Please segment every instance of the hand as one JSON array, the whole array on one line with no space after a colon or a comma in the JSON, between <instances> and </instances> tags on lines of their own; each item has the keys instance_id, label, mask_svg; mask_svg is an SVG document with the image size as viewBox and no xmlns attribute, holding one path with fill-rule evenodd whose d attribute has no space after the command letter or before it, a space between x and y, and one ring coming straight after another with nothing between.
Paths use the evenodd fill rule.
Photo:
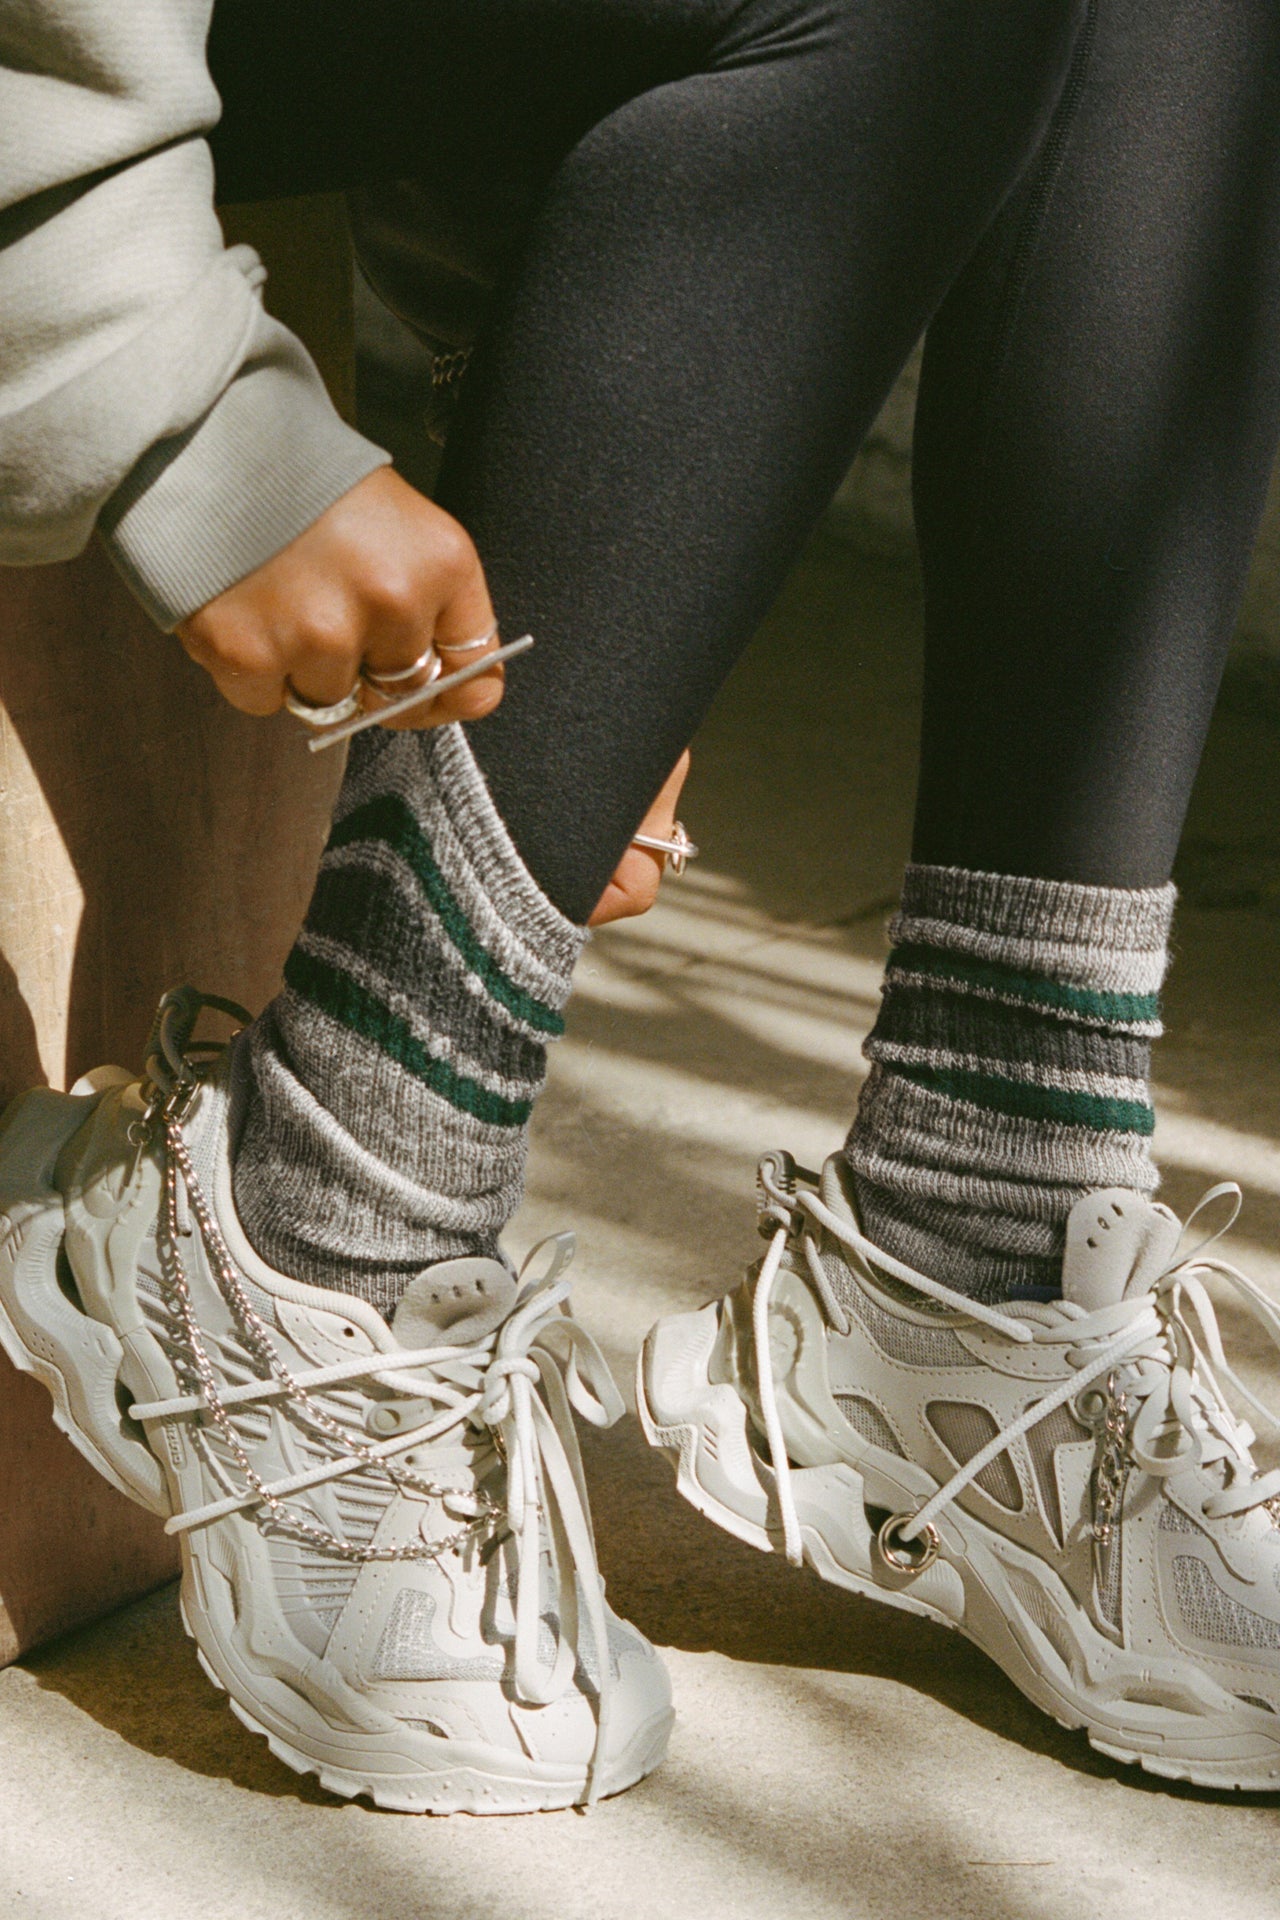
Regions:
<instances>
[{"instance_id":1,"label":"hand","mask_svg":"<svg viewBox=\"0 0 1280 1920\"><path fill-rule=\"evenodd\" d=\"M433 643L447 672L476 658L474 652L449 658L449 646L469 642L495 625L483 572L470 539L459 524L386 467L363 479L282 551L185 620L177 630L186 651L208 671L226 700L245 713L268 716L282 707L287 687L314 704L338 703L356 686L362 664L384 674L409 666ZM478 719L494 709L503 695L501 666L386 724L393 728L429 728L449 721Z\"/></svg>"},{"instance_id":2,"label":"hand","mask_svg":"<svg viewBox=\"0 0 1280 1920\"><path fill-rule=\"evenodd\" d=\"M588 922L593 928L624 918L638 916L650 910L656 899L667 856L653 850L629 846ZM637 831L656 838L669 839L674 826L678 802L690 765L690 752L685 750Z\"/></svg>"}]
</instances>

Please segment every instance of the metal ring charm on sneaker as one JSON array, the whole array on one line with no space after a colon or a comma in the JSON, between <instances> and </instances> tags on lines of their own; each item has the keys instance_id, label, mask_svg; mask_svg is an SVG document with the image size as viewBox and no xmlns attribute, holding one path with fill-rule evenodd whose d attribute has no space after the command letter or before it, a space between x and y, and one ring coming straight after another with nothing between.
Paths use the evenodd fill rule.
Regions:
<instances>
[{"instance_id":1,"label":"metal ring charm on sneaker","mask_svg":"<svg viewBox=\"0 0 1280 1920\"><path fill-rule=\"evenodd\" d=\"M361 693L358 685L339 701L327 704L311 702L297 692L286 679L284 701L287 711L309 729L319 730L348 721L361 711Z\"/></svg>"},{"instance_id":2,"label":"metal ring charm on sneaker","mask_svg":"<svg viewBox=\"0 0 1280 1920\"><path fill-rule=\"evenodd\" d=\"M921 1534L910 1540L903 1538L901 1530L914 1516L908 1513L893 1514L882 1524L877 1535L877 1543L881 1556L889 1567L899 1573L917 1575L925 1571L936 1560L940 1547L940 1538L933 1524L927 1524Z\"/></svg>"},{"instance_id":3,"label":"metal ring charm on sneaker","mask_svg":"<svg viewBox=\"0 0 1280 1920\"><path fill-rule=\"evenodd\" d=\"M678 820L673 823L670 839L642 834L634 835L631 844L642 848L666 854L671 872L676 878L682 875L689 860L698 857L699 849L691 839L682 823Z\"/></svg>"},{"instance_id":4,"label":"metal ring charm on sneaker","mask_svg":"<svg viewBox=\"0 0 1280 1920\"><path fill-rule=\"evenodd\" d=\"M408 666L401 669L376 672L366 665L361 667L361 679L378 693L392 695L421 677L424 685L430 685L442 672L442 663L434 645L428 645L424 652Z\"/></svg>"}]
</instances>

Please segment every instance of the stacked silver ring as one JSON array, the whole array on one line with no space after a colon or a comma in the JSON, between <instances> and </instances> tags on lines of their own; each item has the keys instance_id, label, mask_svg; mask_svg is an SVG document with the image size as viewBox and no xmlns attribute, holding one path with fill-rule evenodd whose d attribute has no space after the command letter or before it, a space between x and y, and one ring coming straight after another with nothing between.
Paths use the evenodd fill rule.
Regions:
<instances>
[{"instance_id":1,"label":"stacked silver ring","mask_svg":"<svg viewBox=\"0 0 1280 1920\"><path fill-rule=\"evenodd\" d=\"M310 730L323 731L351 720L363 711L362 690L365 685L390 702L418 681L426 688L442 675L445 666L440 654L465 655L479 652L497 638L496 624L483 634L461 643L442 643L439 650L431 643L414 662L403 668L378 672L362 665L358 684L338 702L317 704L299 694L286 679L284 705L288 712Z\"/></svg>"},{"instance_id":2,"label":"stacked silver ring","mask_svg":"<svg viewBox=\"0 0 1280 1920\"><path fill-rule=\"evenodd\" d=\"M496 623L484 634L465 642L457 643L439 643L441 651L453 654L471 654L487 646L497 637L498 629Z\"/></svg>"},{"instance_id":3,"label":"stacked silver ring","mask_svg":"<svg viewBox=\"0 0 1280 1920\"><path fill-rule=\"evenodd\" d=\"M442 672L443 664L434 646L430 645L413 663L402 669L377 672L366 666L361 669L361 679L377 692L393 696L408 684L420 678L423 685L430 685Z\"/></svg>"},{"instance_id":4,"label":"stacked silver ring","mask_svg":"<svg viewBox=\"0 0 1280 1920\"><path fill-rule=\"evenodd\" d=\"M362 704L359 685L340 700L331 704L313 703L297 693L286 680L285 686L284 705L287 711L309 729L320 730L345 722L360 712Z\"/></svg>"}]
</instances>

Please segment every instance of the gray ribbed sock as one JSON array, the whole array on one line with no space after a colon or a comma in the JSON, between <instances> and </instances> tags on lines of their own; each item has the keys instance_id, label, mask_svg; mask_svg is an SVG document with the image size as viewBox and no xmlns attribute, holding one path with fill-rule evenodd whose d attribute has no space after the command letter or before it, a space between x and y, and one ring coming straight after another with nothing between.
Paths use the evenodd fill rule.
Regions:
<instances>
[{"instance_id":1,"label":"gray ribbed sock","mask_svg":"<svg viewBox=\"0 0 1280 1920\"><path fill-rule=\"evenodd\" d=\"M970 1296L995 1301L1018 1287L1058 1287L1066 1217L1081 1193L1110 1185L1151 1192L1159 1181L1148 1147L1154 1123L1149 1090L1150 1041L1160 1033L1159 1003L1175 889L1119 890L913 864L907 870L877 1022L863 1049L872 1065L846 1145L866 1232L885 1250Z\"/></svg>"},{"instance_id":2,"label":"gray ribbed sock","mask_svg":"<svg viewBox=\"0 0 1280 1920\"><path fill-rule=\"evenodd\" d=\"M545 1074L545 1045L563 1030L562 1012L586 932L563 918L532 880L505 831L460 727L422 733L373 730L355 740L307 920L285 966L285 986L241 1042L247 1067L234 1176L236 1206L251 1242L271 1265L295 1277L353 1292L389 1312L414 1274L436 1260L489 1252L521 1198L528 1116Z\"/></svg>"}]
</instances>

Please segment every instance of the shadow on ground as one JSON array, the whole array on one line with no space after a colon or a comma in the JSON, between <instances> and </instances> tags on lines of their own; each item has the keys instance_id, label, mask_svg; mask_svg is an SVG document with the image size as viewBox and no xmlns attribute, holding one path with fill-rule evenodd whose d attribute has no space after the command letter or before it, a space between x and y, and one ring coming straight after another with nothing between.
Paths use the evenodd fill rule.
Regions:
<instances>
[{"instance_id":1,"label":"shadow on ground","mask_svg":"<svg viewBox=\"0 0 1280 1920\"><path fill-rule=\"evenodd\" d=\"M92 1920L170 1912L158 1840L100 1830L120 1775L143 1810L172 1808L178 1851L191 1850L200 1886L252 1886L248 1897L206 1896L202 1912L279 1920L514 1912L523 1920L651 1914L894 1917L908 1911L972 1920L1074 1920L1118 1905L1136 1920L1179 1920L1211 1904L1219 1920L1270 1920L1277 1796L1236 1801L1122 1769L1043 1717L962 1636L844 1594L726 1537L687 1507L631 1418L584 1446L610 1600L672 1654L683 1715L666 1768L599 1817L430 1825L345 1808L284 1769L211 1690L181 1629L172 1589L49 1647L0 1680L41 1761L92 1783L85 1820L96 1856L116 1848L126 1876L145 1859L148 1890L75 1907ZM512 1235L516 1249L567 1223L580 1233L578 1305L623 1377L652 1318L723 1291L757 1250L750 1183L759 1151L784 1144L812 1163L838 1144L857 1093L860 1042L874 1012L885 930L909 836L919 679L919 588L909 568L865 561L820 535L702 732L683 813L705 857L651 918L593 941L535 1131L529 1199ZM1280 847L1280 735L1272 715L1236 703L1218 716L1193 809L1188 889L1158 1070L1167 1198L1184 1211L1212 1179L1240 1177L1249 1204L1237 1253L1280 1296L1280 918L1268 909L1259 846ZM1275 1397L1275 1354L1243 1339L1249 1381Z\"/></svg>"}]
</instances>

